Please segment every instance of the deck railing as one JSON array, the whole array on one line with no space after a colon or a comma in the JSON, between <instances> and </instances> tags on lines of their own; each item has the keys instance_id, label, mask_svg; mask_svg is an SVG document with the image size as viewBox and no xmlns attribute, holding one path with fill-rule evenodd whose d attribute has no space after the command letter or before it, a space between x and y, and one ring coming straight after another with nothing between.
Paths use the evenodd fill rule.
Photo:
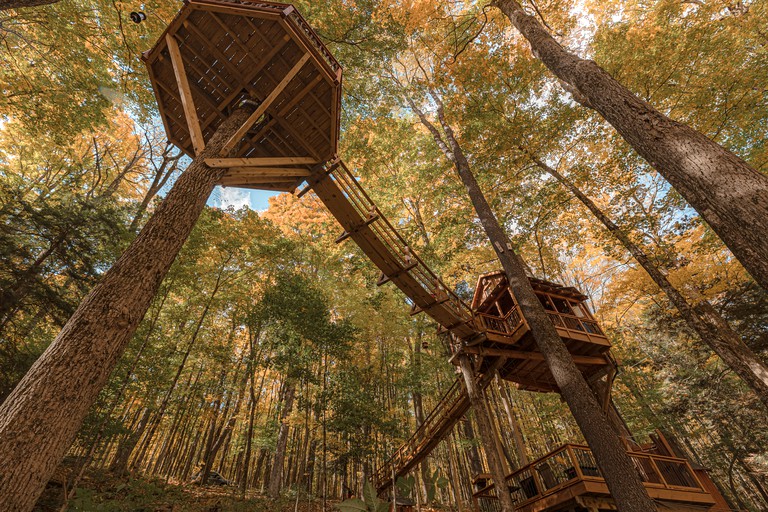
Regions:
<instances>
[{"instance_id":1,"label":"deck railing","mask_svg":"<svg viewBox=\"0 0 768 512\"><path fill-rule=\"evenodd\" d=\"M512 335L519 327L523 321L522 315L516 304L507 314L502 317L485 313L475 313L475 323L478 330L505 335ZM550 321L557 327L571 331L580 332L594 336L606 337L595 320L593 320L557 312L547 311Z\"/></svg>"},{"instance_id":2,"label":"deck railing","mask_svg":"<svg viewBox=\"0 0 768 512\"><path fill-rule=\"evenodd\" d=\"M510 335L514 333L523 321L522 316L517 306L514 306L505 316L501 317L484 313L475 313L476 324L479 330L484 331L498 333L504 335Z\"/></svg>"},{"instance_id":3,"label":"deck railing","mask_svg":"<svg viewBox=\"0 0 768 512\"><path fill-rule=\"evenodd\" d=\"M404 470L418 462L415 458L429 454L424 452L423 445L430 440L439 432L447 427L448 423L454 424L468 407L468 398L463 384L458 378L448 391L444 394L439 403L425 419L421 425L406 442L402 444L388 460L377 469L375 476L376 487L380 488L390 484L394 473L395 477L400 475Z\"/></svg>"},{"instance_id":4,"label":"deck railing","mask_svg":"<svg viewBox=\"0 0 768 512\"><path fill-rule=\"evenodd\" d=\"M591 451L587 446L567 444L526 466L510 474L506 480L515 506L522 506L553 494L580 481L604 481ZM705 492L688 462L684 459L638 452L628 452L645 486L675 490L691 490ZM494 484L490 485L474 494L476 509L482 512L495 512L499 507Z\"/></svg>"},{"instance_id":5,"label":"deck railing","mask_svg":"<svg viewBox=\"0 0 768 512\"><path fill-rule=\"evenodd\" d=\"M596 321L590 319L578 317L574 315L565 314L559 312L547 311L548 316L554 325L571 331L580 331L585 333L604 337L605 336Z\"/></svg>"}]
</instances>

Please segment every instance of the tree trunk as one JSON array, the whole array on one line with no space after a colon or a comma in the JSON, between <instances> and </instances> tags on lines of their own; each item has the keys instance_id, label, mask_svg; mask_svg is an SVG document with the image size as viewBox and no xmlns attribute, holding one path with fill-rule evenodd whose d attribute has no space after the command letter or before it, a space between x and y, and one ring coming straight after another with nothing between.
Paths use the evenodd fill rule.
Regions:
<instances>
[{"instance_id":1,"label":"tree trunk","mask_svg":"<svg viewBox=\"0 0 768 512\"><path fill-rule=\"evenodd\" d=\"M0 503L0 510L30 511L74 438L89 408L108 379L109 375L147 310L160 284L192 229L214 187L226 170L210 168L204 162L205 158L218 157L222 146L250 115L250 109L238 109L226 120L176 183L154 215L134 241L81 304L54 341L36 362L0 408Z\"/></svg>"},{"instance_id":2,"label":"tree trunk","mask_svg":"<svg viewBox=\"0 0 768 512\"><path fill-rule=\"evenodd\" d=\"M601 408L533 290L520 257L513 251L506 234L498 222L475 178L464 154L444 116L442 104L438 95L432 94L437 106L438 119L448 142L444 141L439 131L411 101L411 106L432 135L447 159L453 163L466 189L482 225L502 265L511 289L530 328L539 350L542 354L562 396L568 405L595 457L611 493L620 509L625 512L645 512L656 510L655 504L648 495L631 459L603 413Z\"/></svg>"},{"instance_id":3,"label":"tree trunk","mask_svg":"<svg viewBox=\"0 0 768 512\"><path fill-rule=\"evenodd\" d=\"M512 434L515 445L518 458L521 467L528 465L529 461L521 427L512 409L511 405L512 401L506 386L502 381L497 371L495 378L495 382L498 389L500 398L506 413L509 422L512 428Z\"/></svg>"},{"instance_id":4,"label":"tree trunk","mask_svg":"<svg viewBox=\"0 0 768 512\"><path fill-rule=\"evenodd\" d=\"M757 395L760 400L768 407L768 370L761 360L745 343L708 301L702 299L696 304L692 305L669 281L643 250L588 197L577 187L554 169L539 159L533 158L537 166L551 175L583 203L595 216L621 243L632 255L665 294L676 308L690 329L697 333L703 342L707 344Z\"/></svg>"},{"instance_id":5,"label":"tree trunk","mask_svg":"<svg viewBox=\"0 0 768 512\"><path fill-rule=\"evenodd\" d=\"M484 446L489 468L496 490L496 496L498 497L502 512L514 512L514 504L507 485L503 462L498 449L498 442L496 433L489 416L484 395L477 385L469 356L462 354L459 359L461 369L471 406L478 424L479 433Z\"/></svg>"},{"instance_id":6,"label":"tree trunk","mask_svg":"<svg viewBox=\"0 0 768 512\"><path fill-rule=\"evenodd\" d=\"M516 0L493 0L492 4L500 9L531 45L534 54L563 82L576 101L599 112L649 164L659 171L712 228L757 282L768 290L768 177L753 169L744 161L687 125L673 121L636 96L593 61L582 59L563 48L541 25L536 18L527 14Z\"/></svg>"},{"instance_id":7,"label":"tree trunk","mask_svg":"<svg viewBox=\"0 0 768 512\"><path fill-rule=\"evenodd\" d=\"M271 498L277 498L281 489L283 469L287 445L289 429L289 425L287 420L292 410L295 391L295 384L287 381L280 416L280 423L275 454L271 471L268 493Z\"/></svg>"},{"instance_id":8,"label":"tree trunk","mask_svg":"<svg viewBox=\"0 0 768 512\"><path fill-rule=\"evenodd\" d=\"M0 12L11 9L15 9L33 7L52 4L56 3L61 0L0 0Z\"/></svg>"}]
</instances>

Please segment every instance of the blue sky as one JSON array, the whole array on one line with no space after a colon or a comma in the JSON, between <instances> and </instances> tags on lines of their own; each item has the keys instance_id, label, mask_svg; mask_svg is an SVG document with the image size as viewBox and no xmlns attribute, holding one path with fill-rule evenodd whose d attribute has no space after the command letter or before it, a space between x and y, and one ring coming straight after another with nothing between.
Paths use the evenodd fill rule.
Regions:
<instances>
[{"instance_id":1,"label":"blue sky","mask_svg":"<svg viewBox=\"0 0 768 512\"><path fill-rule=\"evenodd\" d=\"M209 205L218 207L223 209L232 206L237 209L247 206L256 211L262 211L268 209L268 199L280 193L278 192L245 189L233 187L226 187L217 186L211 195L208 202Z\"/></svg>"}]
</instances>

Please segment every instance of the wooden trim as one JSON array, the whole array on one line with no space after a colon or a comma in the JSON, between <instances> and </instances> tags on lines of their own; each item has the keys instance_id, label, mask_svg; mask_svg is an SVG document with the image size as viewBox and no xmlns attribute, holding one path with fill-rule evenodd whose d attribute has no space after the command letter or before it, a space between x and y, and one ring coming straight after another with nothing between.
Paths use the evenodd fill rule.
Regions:
<instances>
[{"instance_id":1,"label":"wooden trim","mask_svg":"<svg viewBox=\"0 0 768 512\"><path fill-rule=\"evenodd\" d=\"M544 356L539 352L531 352L475 346L461 348L464 352L474 354L486 356L504 356L513 359L544 361ZM590 356L572 355L574 363L588 365L603 365L607 363L606 359L602 357Z\"/></svg>"},{"instance_id":2,"label":"wooden trim","mask_svg":"<svg viewBox=\"0 0 768 512\"><path fill-rule=\"evenodd\" d=\"M180 50L178 44L173 36L169 33L165 37L169 52L174 73L179 90L182 105L195 153L200 154L205 147L205 143L197 115L188 80L186 75Z\"/></svg>"},{"instance_id":3,"label":"wooden trim","mask_svg":"<svg viewBox=\"0 0 768 512\"><path fill-rule=\"evenodd\" d=\"M245 122L230 138L222 147L221 154L225 154L233 148L245 135L252 126L265 114L267 110L306 63L310 57L310 53L305 53L302 57L285 76L275 88L261 103L257 108Z\"/></svg>"},{"instance_id":4,"label":"wooden trim","mask_svg":"<svg viewBox=\"0 0 768 512\"><path fill-rule=\"evenodd\" d=\"M235 186L238 184L246 184L250 185L255 184L263 184L288 185L292 184L294 180L289 177L278 176L272 177L252 177L230 176L224 176L219 180L219 184L224 185Z\"/></svg>"},{"instance_id":5,"label":"wooden trim","mask_svg":"<svg viewBox=\"0 0 768 512\"><path fill-rule=\"evenodd\" d=\"M260 157L258 158L213 158L205 159L205 163L210 167L219 168L248 167L261 167L287 165L305 165L318 163L316 159L309 157Z\"/></svg>"},{"instance_id":6,"label":"wooden trim","mask_svg":"<svg viewBox=\"0 0 768 512\"><path fill-rule=\"evenodd\" d=\"M311 172L307 169L299 168L273 167L230 167L227 175L248 176L258 177L259 176L309 176Z\"/></svg>"}]
</instances>

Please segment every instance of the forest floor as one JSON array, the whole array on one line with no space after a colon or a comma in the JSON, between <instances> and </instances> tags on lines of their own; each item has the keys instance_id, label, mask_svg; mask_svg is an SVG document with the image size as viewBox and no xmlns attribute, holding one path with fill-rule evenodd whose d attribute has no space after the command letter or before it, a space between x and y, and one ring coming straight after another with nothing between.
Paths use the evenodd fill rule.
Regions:
<instances>
[{"instance_id":1,"label":"forest floor","mask_svg":"<svg viewBox=\"0 0 768 512\"><path fill-rule=\"evenodd\" d=\"M319 500L308 501L303 498L296 505L296 498L282 498L274 500L265 496L250 496L244 499L239 498L236 487L208 486L202 487L192 484L180 484L166 483L163 479L131 478L117 479L104 472L87 472L79 483L76 495L69 500L68 512L268 512L321 512L323 503ZM62 508L62 488L57 486L48 488L34 510L38 512L58 512ZM336 510L331 502L328 502L328 510Z\"/></svg>"}]
</instances>

